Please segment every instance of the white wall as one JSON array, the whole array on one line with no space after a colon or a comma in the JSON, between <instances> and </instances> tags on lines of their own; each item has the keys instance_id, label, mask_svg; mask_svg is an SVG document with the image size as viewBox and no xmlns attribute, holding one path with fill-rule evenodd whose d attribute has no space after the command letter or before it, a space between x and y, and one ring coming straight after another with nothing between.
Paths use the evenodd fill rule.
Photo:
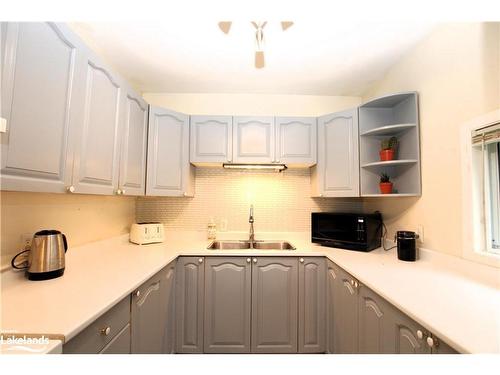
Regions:
<instances>
[{"instance_id":1,"label":"white wall","mask_svg":"<svg viewBox=\"0 0 500 375\"><path fill-rule=\"evenodd\" d=\"M458 24L446 24L439 27L390 69L386 76L364 95L365 100L388 93L414 90L419 92L420 104L421 145L422 165L422 198L398 199L366 200L365 209L378 209L382 211L389 225L389 237L393 236L394 231L401 229L415 230L420 223L424 228L424 247L458 256L462 255L462 221L461 194L460 135L459 128L465 121L500 107L500 33L499 23L460 23Z\"/></svg>"}]
</instances>

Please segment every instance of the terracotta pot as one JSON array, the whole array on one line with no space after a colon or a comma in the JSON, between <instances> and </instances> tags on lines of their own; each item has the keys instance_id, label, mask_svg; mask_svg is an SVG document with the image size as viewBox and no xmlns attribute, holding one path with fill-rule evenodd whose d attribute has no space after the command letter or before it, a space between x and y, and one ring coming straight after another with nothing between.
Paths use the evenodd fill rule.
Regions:
<instances>
[{"instance_id":1,"label":"terracotta pot","mask_svg":"<svg viewBox=\"0 0 500 375\"><path fill-rule=\"evenodd\" d=\"M380 182L379 184L380 192L383 194L391 194L392 192L393 187L393 183L391 182Z\"/></svg>"},{"instance_id":2,"label":"terracotta pot","mask_svg":"<svg viewBox=\"0 0 500 375\"><path fill-rule=\"evenodd\" d=\"M393 149L384 149L379 152L381 162L382 161L389 161L394 159L394 157L395 153Z\"/></svg>"}]
</instances>

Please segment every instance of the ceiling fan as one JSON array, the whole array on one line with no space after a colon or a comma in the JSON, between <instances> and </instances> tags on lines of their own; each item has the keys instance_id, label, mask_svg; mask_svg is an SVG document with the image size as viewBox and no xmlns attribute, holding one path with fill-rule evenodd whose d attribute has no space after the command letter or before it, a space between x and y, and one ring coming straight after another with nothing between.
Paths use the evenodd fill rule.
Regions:
<instances>
[{"instance_id":1,"label":"ceiling fan","mask_svg":"<svg viewBox=\"0 0 500 375\"><path fill-rule=\"evenodd\" d=\"M255 43L256 47L254 63L256 69L261 69L265 66L264 49L263 51L264 43L264 28L267 24L267 21L261 22L252 21L251 23L255 29ZM232 25L232 21L222 21L218 23L219 29L225 34L229 34ZM281 21L281 27L282 31L285 31L295 23L291 21Z\"/></svg>"}]
</instances>

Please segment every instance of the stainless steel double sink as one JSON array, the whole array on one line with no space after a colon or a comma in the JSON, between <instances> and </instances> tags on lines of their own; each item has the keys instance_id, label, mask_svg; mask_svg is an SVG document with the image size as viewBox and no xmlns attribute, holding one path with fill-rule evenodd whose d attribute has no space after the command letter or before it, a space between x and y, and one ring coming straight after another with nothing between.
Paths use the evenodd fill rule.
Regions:
<instances>
[{"instance_id":1,"label":"stainless steel double sink","mask_svg":"<svg viewBox=\"0 0 500 375\"><path fill-rule=\"evenodd\" d=\"M214 241L210 243L207 249L218 250L245 250L249 249L262 250L296 250L296 248L290 243L286 241L255 241L252 243L249 241L243 240L241 241Z\"/></svg>"}]
</instances>

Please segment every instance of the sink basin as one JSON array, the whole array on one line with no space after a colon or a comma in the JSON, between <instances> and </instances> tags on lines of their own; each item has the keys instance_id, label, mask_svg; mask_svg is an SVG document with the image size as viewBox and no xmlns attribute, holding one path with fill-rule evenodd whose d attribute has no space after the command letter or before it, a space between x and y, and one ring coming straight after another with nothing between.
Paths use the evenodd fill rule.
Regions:
<instances>
[{"instance_id":1,"label":"sink basin","mask_svg":"<svg viewBox=\"0 0 500 375\"><path fill-rule=\"evenodd\" d=\"M251 245L249 241L213 241L206 249L221 250L235 250L239 249L243 250L247 249L251 249ZM294 250L296 249L293 245L286 241L255 241L254 244L253 249L260 250Z\"/></svg>"}]
</instances>

